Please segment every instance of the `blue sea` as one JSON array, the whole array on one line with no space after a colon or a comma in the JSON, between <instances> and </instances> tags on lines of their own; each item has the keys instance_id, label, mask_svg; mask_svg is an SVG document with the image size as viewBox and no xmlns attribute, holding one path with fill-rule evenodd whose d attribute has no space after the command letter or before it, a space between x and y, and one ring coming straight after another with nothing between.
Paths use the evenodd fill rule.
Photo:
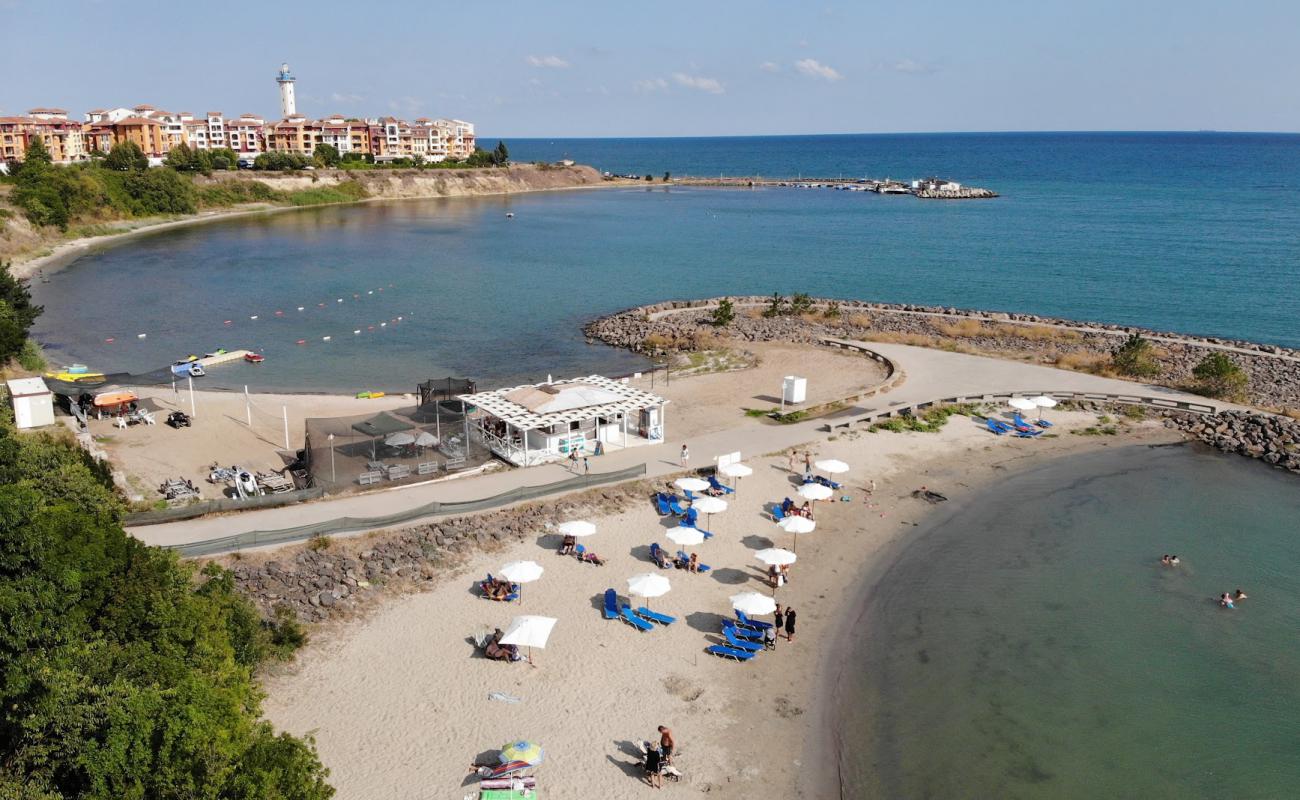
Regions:
<instances>
[{"instance_id":1,"label":"blue sea","mask_svg":"<svg viewBox=\"0 0 1300 800\"><path fill-rule=\"evenodd\" d=\"M579 327L588 319L636 304L672 298L801 291L842 298L1010 310L1300 346L1300 135L1126 133L882 135L684 139L509 140L516 161L572 159L614 172L685 175L943 177L999 191L997 200L948 202L830 190L687 188L662 185L488 198L397 202L311 209L167 232L88 255L34 288L47 309L35 332L57 361L81 361L103 371L143 371L216 347L262 349L267 363L214 369L207 384L286 390L403 389L428 376L465 375L490 384L599 371L621 374L644 365L635 355L584 342Z\"/></svg>"}]
</instances>

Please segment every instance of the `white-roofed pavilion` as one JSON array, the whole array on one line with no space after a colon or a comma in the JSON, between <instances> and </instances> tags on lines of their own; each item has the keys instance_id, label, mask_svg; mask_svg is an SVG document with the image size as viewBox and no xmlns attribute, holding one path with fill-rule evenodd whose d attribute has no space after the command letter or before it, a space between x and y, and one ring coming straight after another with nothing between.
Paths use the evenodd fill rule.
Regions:
<instances>
[{"instance_id":1,"label":"white-roofed pavilion","mask_svg":"<svg viewBox=\"0 0 1300 800\"><path fill-rule=\"evenodd\" d=\"M602 376L592 376L500 389L458 396L475 410L471 413L475 434L495 453L515 465L528 466L564 458L575 450L580 454L593 453L598 442L605 448L658 443L664 441L664 413L667 400L654 394Z\"/></svg>"}]
</instances>

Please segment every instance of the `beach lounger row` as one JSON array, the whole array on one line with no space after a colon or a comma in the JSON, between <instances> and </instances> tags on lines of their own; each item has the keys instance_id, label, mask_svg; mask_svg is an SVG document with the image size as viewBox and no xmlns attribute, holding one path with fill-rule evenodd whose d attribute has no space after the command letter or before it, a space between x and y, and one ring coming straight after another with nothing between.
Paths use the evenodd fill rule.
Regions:
<instances>
[{"instance_id":1,"label":"beach lounger row","mask_svg":"<svg viewBox=\"0 0 1300 800\"><path fill-rule=\"evenodd\" d=\"M1018 412L1016 412L1013 417L1013 421L1017 427L1032 428L1031 423L1023 419L1022 415ZM1052 422L1040 419L1033 422L1033 424L1043 428L1047 428L1052 427Z\"/></svg>"},{"instance_id":2,"label":"beach lounger row","mask_svg":"<svg viewBox=\"0 0 1300 800\"><path fill-rule=\"evenodd\" d=\"M628 604L620 604L615 590L611 588L605 591L603 612L606 619L620 619L642 633L654 629L654 623L664 626L670 625L677 621L675 617L655 612L644 606L638 607L634 612Z\"/></svg>"},{"instance_id":3,"label":"beach lounger row","mask_svg":"<svg viewBox=\"0 0 1300 800\"><path fill-rule=\"evenodd\" d=\"M1010 425L1002 421L989 417L985 419L987 429L996 435L1004 435L1009 433L1021 438L1031 438L1040 435L1043 431L1028 426Z\"/></svg>"},{"instance_id":4,"label":"beach lounger row","mask_svg":"<svg viewBox=\"0 0 1300 800\"><path fill-rule=\"evenodd\" d=\"M808 476L804 482L805 484L814 483L823 485L834 490L839 490L843 487L841 484L823 476Z\"/></svg>"},{"instance_id":5,"label":"beach lounger row","mask_svg":"<svg viewBox=\"0 0 1300 800\"><path fill-rule=\"evenodd\" d=\"M756 654L755 652L733 648L721 645L711 645L705 650L713 655L738 661L747 661L753 658Z\"/></svg>"}]
</instances>

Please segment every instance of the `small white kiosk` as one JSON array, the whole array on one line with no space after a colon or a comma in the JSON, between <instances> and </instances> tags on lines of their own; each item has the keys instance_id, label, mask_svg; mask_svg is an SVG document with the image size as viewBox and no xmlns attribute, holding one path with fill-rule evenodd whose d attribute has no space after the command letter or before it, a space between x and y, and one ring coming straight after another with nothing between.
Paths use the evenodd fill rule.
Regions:
<instances>
[{"instance_id":1,"label":"small white kiosk","mask_svg":"<svg viewBox=\"0 0 1300 800\"><path fill-rule=\"evenodd\" d=\"M53 425L55 421L53 406L53 395L41 377L33 377L8 380L7 385L15 416L16 427L21 430Z\"/></svg>"}]
</instances>

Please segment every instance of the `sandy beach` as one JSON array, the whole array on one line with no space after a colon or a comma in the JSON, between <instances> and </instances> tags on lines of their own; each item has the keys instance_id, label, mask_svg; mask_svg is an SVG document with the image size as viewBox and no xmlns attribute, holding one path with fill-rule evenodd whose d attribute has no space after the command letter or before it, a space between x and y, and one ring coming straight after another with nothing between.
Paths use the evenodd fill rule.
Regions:
<instances>
[{"instance_id":1,"label":"sandy beach","mask_svg":"<svg viewBox=\"0 0 1300 800\"><path fill-rule=\"evenodd\" d=\"M938 434L855 433L820 437L808 447L816 458L840 458L852 465L841 500L819 504L816 531L796 544L800 559L777 600L798 610L797 637L743 665L714 658L704 648L721 640L719 624L730 612L728 596L742 590L770 592L754 550L792 544L764 512L764 504L794 493L795 481L784 454L745 454L755 471L710 525L717 536L694 550L714 569L706 575L664 570L673 590L652 602L653 609L678 618L672 626L644 634L601 615L601 593L612 586L626 599L626 578L655 569L646 553L652 540L668 546L666 526L648 504L620 514L592 519L599 532L583 542L608 561L601 567L556 555L557 537L539 529L534 540L473 555L425 593L392 599L357 621L326 626L292 666L266 680L266 714L280 729L314 735L340 798L459 798L473 792L465 770L473 759L514 738L533 738L546 746L547 760L535 771L544 796L558 798L632 798L653 791L639 779L635 741L653 738L658 724L673 729L685 782L667 791L705 791L721 797L837 797L828 716L836 701L822 692L836 671L853 667L835 660L844 637L870 636L852 624L853 602L891 544L908 535L933 506L910 496L922 484L957 500L1006 471L1087 448L1175 438L1154 422L1136 425L1120 437L1080 437L1067 431L1096 422L1092 413L1054 413L1056 437L1031 441L992 437L968 418L956 417ZM503 628L521 612L559 619L546 650L533 651L535 666L490 661L477 654L469 636L478 625ZM484 574L518 558L536 560L547 572L525 588L521 605L493 603L478 596L475 584Z\"/></svg>"}]
</instances>

